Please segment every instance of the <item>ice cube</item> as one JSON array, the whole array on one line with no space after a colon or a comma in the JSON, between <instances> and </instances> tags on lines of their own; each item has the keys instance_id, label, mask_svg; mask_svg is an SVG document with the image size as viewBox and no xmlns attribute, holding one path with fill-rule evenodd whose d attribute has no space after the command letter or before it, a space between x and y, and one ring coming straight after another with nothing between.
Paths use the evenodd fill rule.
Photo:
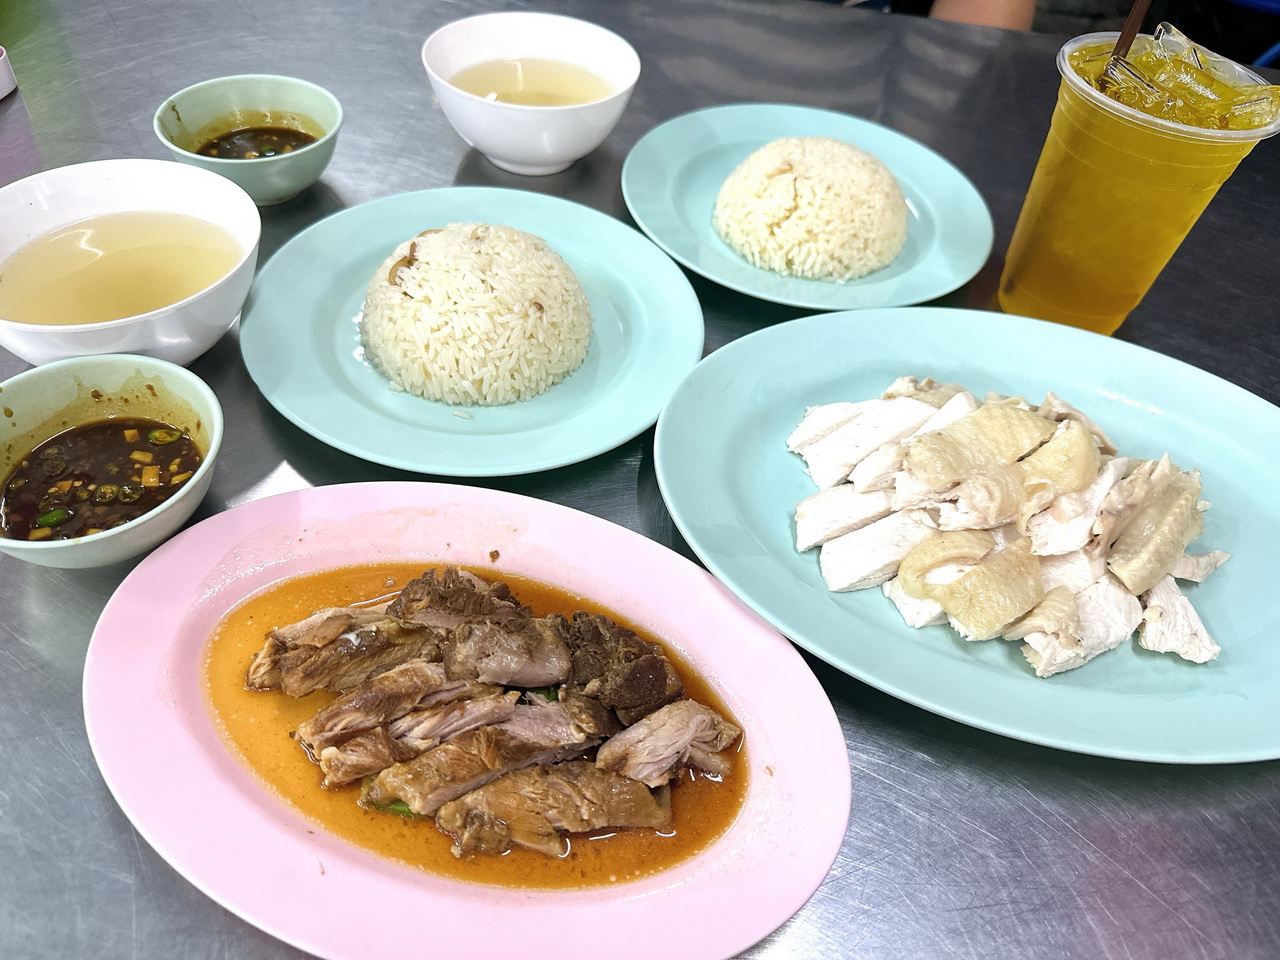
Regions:
<instances>
[{"instance_id":1,"label":"ice cube","mask_svg":"<svg viewBox=\"0 0 1280 960\"><path fill-rule=\"evenodd\" d=\"M1207 70L1200 68L1185 60L1174 58L1161 65L1151 77L1152 82L1166 91L1172 96L1194 106L1207 107L1211 104L1233 101L1237 95L1236 89Z\"/></svg>"},{"instance_id":2,"label":"ice cube","mask_svg":"<svg viewBox=\"0 0 1280 960\"><path fill-rule=\"evenodd\" d=\"M1230 104L1226 113L1228 129L1257 129L1274 123L1280 115L1280 86L1253 86L1248 88Z\"/></svg>"},{"instance_id":3,"label":"ice cube","mask_svg":"<svg viewBox=\"0 0 1280 960\"><path fill-rule=\"evenodd\" d=\"M1097 86L1101 75L1111 57L1113 45L1108 44L1083 47L1072 52L1069 57L1069 61L1074 71L1092 85Z\"/></svg>"},{"instance_id":4,"label":"ice cube","mask_svg":"<svg viewBox=\"0 0 1280 960\"><path fill-rule=\"evenodd\" d=\"M1150 115L1196 127L1214 129L1254 129L1273 123L1280 114L1280 87L1255 84L1243 67L1191 41L1173 26L1161 22L1152 38L1138 37L1128 58L1112 58L1106 48L1088 48L1072 61L1078 72L1111 98Z\"/></svg>"},{"instance_id":5,"label":"ice cube","mask_svg":"<svg viewBox=\"0 0 1280 960\"><path fill-rule=\"evenodd\" d=\"M1180 59L1202 70L1206 67L1204 55L1217 57L1191 41L1175 27L1166 22L1161 22L1155 30L1148 51L1153 58L1163 61Z\"/></svg>"},{"instance_id":6,"label":"ice cube","mask_svg":"<svg viewBox=\"0 0 1280 960\"><path fill-rule=\"evenodd\" d=\"M1138 65L1123 57L1111 57L1105 65L1097 85L1099 89L1112 99L1146 113L1161 116L1172 109L1167 92L1149 78Z\"/></svg>"}]
</instances>

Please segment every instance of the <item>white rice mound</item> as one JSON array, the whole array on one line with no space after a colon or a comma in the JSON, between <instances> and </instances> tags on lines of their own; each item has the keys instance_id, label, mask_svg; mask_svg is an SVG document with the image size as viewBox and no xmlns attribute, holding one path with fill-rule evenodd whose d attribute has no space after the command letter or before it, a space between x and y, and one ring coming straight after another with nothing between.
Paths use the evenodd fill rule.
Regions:
<instances>
[{"instance_id":1,"label":"white rice mound","mask_svg":"<svg viewBox=\"0 0 1280 960\"><path fill-rule=\"evenodd\" d=\"M588 301L573 271L542 239L510 227L477 223L455 223L423 233L399 245L373 277L362 311L360 330L366 358L391 381L391 387L430 400L462 405L502 405L538 396L579 368L587 353L592 321Z\"/></svg>"},{"instance_id":2,"label":"white rice mound","mask_svg":"<svg viewBox=\"0 0 1280 960\"><path fill-rule=\"evenodd\" d=\"M727 244L754 266L782 274L839 283L858 278L888 266L901 253L907 234L908 209L899 184L885 165L873 155L847 143L821 136L778 139L754 151L726 180L717 195L712 225Z\"/></svg>"}]
</instances>

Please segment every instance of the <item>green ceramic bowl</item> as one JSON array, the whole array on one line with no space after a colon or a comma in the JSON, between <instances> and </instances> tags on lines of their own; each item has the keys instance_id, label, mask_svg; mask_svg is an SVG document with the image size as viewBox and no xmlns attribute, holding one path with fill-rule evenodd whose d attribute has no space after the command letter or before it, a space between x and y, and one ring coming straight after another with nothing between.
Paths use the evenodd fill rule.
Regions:
<instances>
[{"instance_id":1,"label":"green ceramic bowl","mask_svg":"<svg viewBox=\"0 0 1280 960\"><path fill-rule=\"evenodd\" d=\"M190 86L169 97L156 112L153 124L156 135L177 160L213 171L230 179L246 191L260 207L287 201L317 181L330 161L343 120L343 110L338 100L324 88L304 80L278 75L252 74L216 78ZM250 159L232 159L201 155L197 150L212 139L241 128L263 126L293 129L316 137L314 142L287 152Z\"/></svg>"},{"instance_id":2,"label":"green ceramic bowl","mask_svg":"<svg viewBox=\"0 0 1280 960\"><path fill-rule=\"evenodd\" d=\"M0 424L0 482L4 482L33 447L72 427L113 417L142 417L164 421L185 430L199 448L204 459L192 477L171 497L157 507L120 526L83 537L61 540L26 541L0 536L0 552L43 566L78 569L117 563L150 550L178 531L190 518L208 491L224 430L223 412L214 393L199 377L184 368L160 359L131 355L115 354L69 358L25 371L0 384L4 417Z\"/></svg>"}]
</instances>

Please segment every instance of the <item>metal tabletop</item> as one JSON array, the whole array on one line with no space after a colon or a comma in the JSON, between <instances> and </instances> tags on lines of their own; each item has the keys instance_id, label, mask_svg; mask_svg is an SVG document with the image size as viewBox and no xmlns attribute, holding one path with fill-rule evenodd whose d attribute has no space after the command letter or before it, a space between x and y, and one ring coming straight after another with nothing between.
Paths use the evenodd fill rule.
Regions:
<instances>
[{"instance_id":1,"label":"metal tabletop","mask_svg":"<svg viewBox=\"0 0 1280 960\"><path fill-rule=\"evenodd\" d=\"M527 179L503 173L464 146L433 103L419 59L420 42L437 26L463 15L520 5L490 1L222 0L0 0L0 39L16 65L21 90L0 103L0 184L52 166L105 158L166 156L150 130L153 110L171 92L214 75L273 71L319 81L343 101L348 121L324 181L287 205L263 210L262 261L303 227L340 208L403 191L450 185L504 186L565 196L629 221L619 188L620 166L631 144L657 123L690 109L739 101L788 101L841 110L899 129L948 157L976 183L995 215L997 251L978 278L941 304L985 307L1049 121L1058 81L1052 58L1061 40L802 2L735 0L560 0L529 6L595 19L626 36L640 52L644 73L626 114L604 146L560 175ZM841 853L824 884L799 914L744 955L761 958L1263 958L1280 956L1280 764L1165 766L1089 758L987 734L910 706L810 659L843 724L853 772L854 810ZM303 955L228 913L179 876L136 833L111 798L95 766L83 727L79 688L85 651L97 615L132 564L67 573L34 566L0 558L0 956L19 958L289 958ZM1275 402L1280 399L1280 340L1276 282L1280 261L1280 143L1262 143L1226 185L1119 336L1195 364ZM215 389L227 413L227 434L211 491L195 519L266 495L320 484L414 477L334 451L289 424L261 397L245 372L234 331L191 367ZM689 555L658 495L649 431L609 453L547 473L477 483L563 503L612 520ZM812 311L765 304L693 276L707 322L706 352L750 332ZM27 366L0 350L0 380Z\"/></svg>"}]
</instances>

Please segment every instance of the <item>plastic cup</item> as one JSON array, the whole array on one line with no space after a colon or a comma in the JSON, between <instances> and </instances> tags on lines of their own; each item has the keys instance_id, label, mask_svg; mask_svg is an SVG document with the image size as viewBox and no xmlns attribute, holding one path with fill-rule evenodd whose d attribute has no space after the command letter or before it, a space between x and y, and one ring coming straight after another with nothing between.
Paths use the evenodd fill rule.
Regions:
<instances>
[{"instance_id":1,"label":"plastic cup","mask_svg":"<svg viewBox=\"0 0 1280 960\"><path fill-rule=\"evenodd\" d=\"M1117 33L1096 33L1075 38L1062 47L1056 60L1062 79L1050 129L1009 246L996 298L1003 312L1055 321L1106 334L1113 333L1138 304L1224 181L1257 142L1280 131L1280 121L1252 130L1201 129L1147 115L1102 95L1074 71L1067 58L1077 49L1103 43L1114 44ZM1266 84L1265 80L1239 66L1240 82Z\"/></svg>"}]
</instances>

